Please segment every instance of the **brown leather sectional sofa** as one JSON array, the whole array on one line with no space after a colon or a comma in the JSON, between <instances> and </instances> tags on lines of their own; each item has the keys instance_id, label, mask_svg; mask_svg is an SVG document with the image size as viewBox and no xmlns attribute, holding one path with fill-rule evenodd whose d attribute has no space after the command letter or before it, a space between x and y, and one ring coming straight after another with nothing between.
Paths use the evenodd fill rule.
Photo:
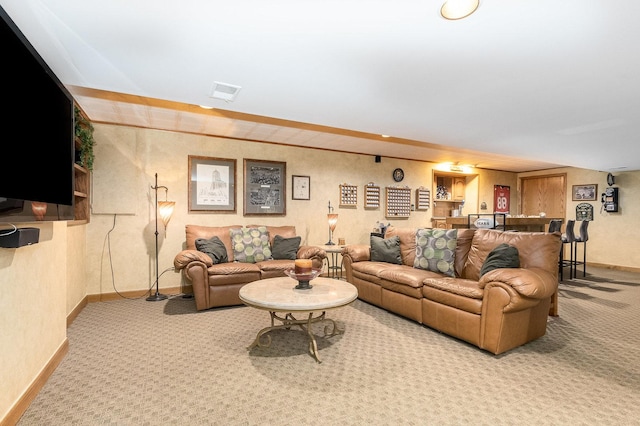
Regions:
<instances>
[{"instance_id":1,"label":"brown leather sectional sofa","mask_svg":"<svg viewBox=\"0 0 640 426\"><path fill-rule=\"evenodd\" d=\"M499 354L545 335L550 306L558 285L558 261L561 242L559 233L507 232L490 229L458 229L455 253L455 278L413 267L416 254L416 229L389 227L384 238L399 236L402 265L370 261L370 245L348 245L342 252L347 281L355 285L360 299L477 346L494 354ZM480 277L480 271L488 254L502 242L518 248L520 267L495 269Z\"/></svg>"},{"instance_id":2,"label":"brown leather sectional sofa","mask_svg":"<svg viewBox=\"0 0 640 426\"><path fill-rule=\"evenodd\" d=\"M267 260L251 263L234 262L234 252L231 245L230 230L234 228L242 228L244 225L236 225L217 227L212 227L193 225L186 225L186 238L185 249L175 256L174 265L177 271L181 270L186 282L192 285L197 310L203 310L215 307L240 305L244 304L239 298L239 290L244 284L262 279L283 276L285 269L294 268L295 260L284 259L274 260ZM224 244L227 252L228 262L215 264L210 256L196 249L196 238L211 239L216 235ZM312 259L312 268L322 268L327 254L323 249L313 246L300 246L297 252L297 258ZM286 238L296 237L296 231L294 226L266 226L271 246L276 235ZM244 227L256 227L259 225L247 225Z\"/></svg>"}]
</instances>

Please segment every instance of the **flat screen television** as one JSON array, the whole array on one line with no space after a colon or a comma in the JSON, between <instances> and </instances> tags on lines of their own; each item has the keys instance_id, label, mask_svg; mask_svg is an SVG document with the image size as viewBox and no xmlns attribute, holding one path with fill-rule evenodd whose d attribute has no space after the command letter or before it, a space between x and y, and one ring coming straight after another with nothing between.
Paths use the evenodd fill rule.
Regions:
<instances>
[{"instance_id":1,"label":"flat screen television","mask_svg":"<svg viewBox=\"0 0 640 426\"><path fill-rule=\"evenodd\" d=\"M73 220L74 216L74 101L71 95L2 7L0 7L0 32L3 79L4 85L12 88L3 92L2 100L4 107L0 115L0 127L4 133L1 154L3 160L0 169L0 222L28 222L40 220Z\"/></svg>"}]
</instances>

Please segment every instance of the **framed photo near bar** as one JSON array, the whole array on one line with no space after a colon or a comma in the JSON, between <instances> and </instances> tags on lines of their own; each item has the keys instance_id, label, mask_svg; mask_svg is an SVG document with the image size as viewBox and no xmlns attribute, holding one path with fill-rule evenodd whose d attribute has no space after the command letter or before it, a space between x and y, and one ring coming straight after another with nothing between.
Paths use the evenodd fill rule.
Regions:
<instances>
[{"instance_id":1,"label":"framed photo near bar","mask_svg":"<svg viewBox=\"0 0 640 426\"><path fill-rule=\"evenodd\" d=\"M189 212L215 212L236 213L236 160L220 158L197 156L188 156L189 178Z\"/></svg>"},{"instance_id":2,"label":"framed photo near bar","mask_svg":"<svg viewBox=\"0 0 640 426\"><path fill-rule=\"evenodd\" d=\"M572 201L595 201L597 198L597 184L586 184L582 185L572 185Z\"/></svg>"},{"instance_id":3,"label":"framed photo near bar","mask_svg":"<svg viewBox=\"0 0 640 426\"><path fill-rule=\"evenodd\" d=\"M310 200L310 177L306 176L292 175L292 200Z\"/></svg>"},{"instance_id":4,"label":"framed photo near bar","mask_svg":"<svg viewBox=\"0 0 640 426\"><path fill-rule=\"evenodd\" d=\"M245 216L264 215L285 216L286 212L286 162L269 161L265 160L244 159L244 200L243 213Z\"/></svg>"}]
</instances>

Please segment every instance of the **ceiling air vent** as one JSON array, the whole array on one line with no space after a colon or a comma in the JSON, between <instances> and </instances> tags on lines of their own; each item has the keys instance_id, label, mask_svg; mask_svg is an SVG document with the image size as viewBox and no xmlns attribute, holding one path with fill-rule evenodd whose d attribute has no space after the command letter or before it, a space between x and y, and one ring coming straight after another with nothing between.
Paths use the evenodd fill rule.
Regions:
<instances>
[{"instance_id":1,"label":"ceiling air vent","mask_svg":"<svg viewBox=\"0 0 640 426\"><path fill-rule=\"evenodd\" d=\"M227 102L231 102L235 100L242 86L238 86L220 82L214 81L214 84L211 93L210 97L217 99L223 100Z\"/></svg>"}]
</instances>

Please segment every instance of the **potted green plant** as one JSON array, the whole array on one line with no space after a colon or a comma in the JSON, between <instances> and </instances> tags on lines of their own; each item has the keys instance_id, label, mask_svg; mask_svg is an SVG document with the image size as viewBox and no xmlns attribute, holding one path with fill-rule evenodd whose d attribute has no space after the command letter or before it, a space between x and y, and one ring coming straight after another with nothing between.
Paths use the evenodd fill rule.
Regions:
<instances>
[{"instance_id":1,"label":"potted green plant","mask_svg":"<svg viewBox=\"0 0 640 426\"><path fill-rule=\"evenodd\" d=\"M79 152L76 158L76 162L89 170L93 170L94 155L93 148L95 144L94 135L93 137L94 128L90 121L82 114L77 106L74 107L75 115L75 135L80 142L79 148Z\"/></svg>"}]
</instances>

